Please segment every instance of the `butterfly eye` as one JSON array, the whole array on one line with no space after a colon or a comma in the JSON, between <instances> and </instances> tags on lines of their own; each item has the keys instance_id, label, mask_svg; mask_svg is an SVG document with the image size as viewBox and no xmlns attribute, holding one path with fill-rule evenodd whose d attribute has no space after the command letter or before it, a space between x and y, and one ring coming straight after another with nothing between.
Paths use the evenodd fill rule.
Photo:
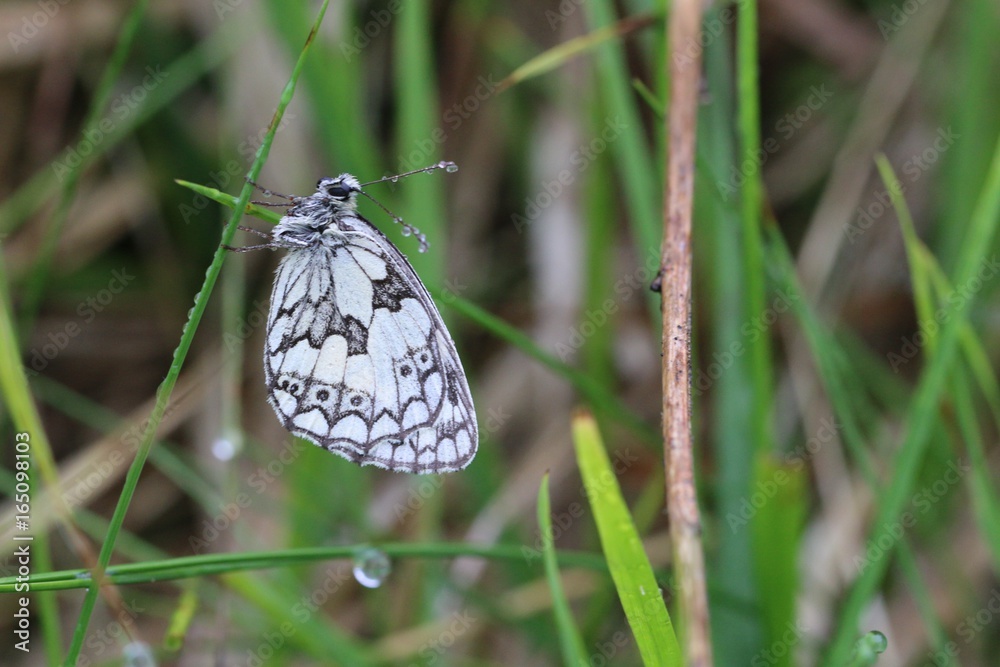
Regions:
<instances>
[{"instance_id":1,"label":"butterfly eye","mask_svg":"<svg viewBox=\"0 0 1000 667\"><path fill-rule=\"evenodd\" d=\"M341 183L339 182L335 182L325 187L326 194L336 199L345 199L350 195L350 190Z\"/></svg>"}]
</instances>

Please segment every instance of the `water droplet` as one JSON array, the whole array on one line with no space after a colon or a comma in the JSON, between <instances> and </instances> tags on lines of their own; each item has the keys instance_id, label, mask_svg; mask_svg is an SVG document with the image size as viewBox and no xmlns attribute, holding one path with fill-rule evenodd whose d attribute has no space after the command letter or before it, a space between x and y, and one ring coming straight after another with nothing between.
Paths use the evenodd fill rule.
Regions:
<instances>
[{"instance_id":1,"label":"water droplet","mask_svg":"<svg viewBox=\"0 0 1000 667\"><path fill-rule=\"evenodd\" d=\"M224 438L219 438L212 443L211 450L212 453L215 458L221 461L230 461L234 456L236 452L236 446L231 440Z\"/></svg>"},{"instance_id":2,"label":"water droplet","mask_svg":"<svg viewBox=\"0 0 1000 667\"><path fill-rule=\"evenodd\" d=\"M387 555L381 550L374 548L365 548L355 554L353 566L353 575L360 584L368 588L378 588L385 581L391 570L391 563Z\"/></svg>"},{"instance_id":3,"label":"water droplet","mask_svg":"<svg viewBox=\"0 0 1000 667\"><path fill-rule=\"evenodd\" d=\"M156 667L156 662L151 647L147 644L143 642L131 642L122 647L123 663L126 667Z\"/></svg>"},{"instance_id":4,"label":"water droplet","mask_svg":"<svg viewBox=\"0 0 1000 667\"><path fill-rule=\"evenodd\" d=\"M75 578L82 580L91 580L91 572L82 571L75 574ZM110 569L107 571L110 572Z\"/></svg>"},{"instance_id":5,"label":"water droplet","mask_svg":"<svg viewBox=\"0 0 1000 667\"><path fill-rule=\"evenodd\" d=\"M865 636L869 646L875 653L880 654L886 650L888 646L888 641L885 635L879 631L871 631Z\"/></svg>"},{"instance_id":6,"label":"water droplet","mask_svg":"<svg viewBox=\"0 0 1000 667\"><path fill-rule=\"evenodd\" d=\"M407 227L403 227L401 231L402 235L405 237L411 236L412 232L411 228Z\"/></svg>"},{"instance_id":7,"label":"water droplet","mask_svg":"<svg viewBox=\"0 0 1000 667\"><path fill-rule=\"evenodd\" d=\"M458 166L452 162L448 162L443 164L446 172L450 173L454 173L458 171Z\"/></svg>"},{"instance_id":8,"label":"water droplet","mask_svg":"<svg viewBox=\"0 0 1000 667\"><path fill-rule=\"evenodd\" d=\"M399 181L399 177L397 174L397 176L393 176L389 179L392 183L396 183Z\"/></svg>"}]
</instances>

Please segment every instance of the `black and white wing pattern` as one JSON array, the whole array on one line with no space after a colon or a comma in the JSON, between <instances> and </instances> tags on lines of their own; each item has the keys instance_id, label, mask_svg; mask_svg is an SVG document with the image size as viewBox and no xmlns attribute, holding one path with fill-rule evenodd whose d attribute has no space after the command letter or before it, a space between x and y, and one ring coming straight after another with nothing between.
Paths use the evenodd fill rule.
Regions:
<instances>
[{"instance_id":1,"label":"black and white wing pattern","mask_svg":"<svg viewBox=\"0 0 1000 667\"><path fill-rule=\"evenodd\" d=\"M478 443L477 421L467 380L453 342L432 299L405 258L381 233L364 221L370 232L360 230L324 235L322 241L291 249L277 270L267 327L264 363L269 400L284 428L356 463L412 473L442 473L463 469L474 458Z\"/></svg>"}]
</instances>

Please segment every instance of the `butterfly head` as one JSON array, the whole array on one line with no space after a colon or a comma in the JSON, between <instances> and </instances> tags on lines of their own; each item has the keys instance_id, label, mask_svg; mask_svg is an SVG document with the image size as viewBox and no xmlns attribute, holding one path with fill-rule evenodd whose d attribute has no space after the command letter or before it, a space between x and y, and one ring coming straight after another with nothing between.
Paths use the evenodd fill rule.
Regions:
<instances>
[{"instance_id":1,"label":"butterfly head","mask_svg":"<svg viewBox=\"0 0 1000 667\"><path fill-rule=\"evenodd\" d=\"M356 206L357 195L361 190L359 182L354 176L345 173L335 177L329 177L320 179L317 184L317 191L315 196L334 208L353 210Z\"/></svg>"}]
</instances>

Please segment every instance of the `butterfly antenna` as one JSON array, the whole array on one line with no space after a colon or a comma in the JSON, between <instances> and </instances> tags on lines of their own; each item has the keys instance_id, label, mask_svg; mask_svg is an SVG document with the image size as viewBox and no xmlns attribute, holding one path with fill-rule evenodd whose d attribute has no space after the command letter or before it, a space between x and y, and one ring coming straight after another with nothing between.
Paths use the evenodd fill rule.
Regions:
<instances>
[{"instance_id":1,"label":"butterfly antenna","mask_svg":"<svg viewBox=\"0 0 1000 667\"><path fill-rule=\"evenodd\" d=\"M454 162L448 161L442 161L433 165L399 174L384 177L380 179L366 183L362 183L361 187L388 181L395 183L401 178L419 173L431 172L439 169L443 169L449 173L453 173L457 171L458 167Z\"/></svg>"},{"instance_id":2,"label":"butterfly antenna","mask_svg":"<svg viewBox=\"0 0 1000 667\"><path fill-rule=\"evenodd\" d=\"M402 218L391 211L380 202L363 190L359 192L379 206L384 211L397 223L401 225L402 229L402 235L407 236L414 235L419 242L419 252L424 253L429 247L426 237L419 229L405 222ZM426 169L417 171L428 171ZM418 172L409 172L413 174ZM376 183L382 181L374 181Z\"/></svg>"},{"instance_id":3,"label":"butterfly antenna","mask_svg":"<svg viewBox=\"0 0 1000 667\"><path fill-rule=\"evenodd\" d=\"M386 177L373 181L361 184L361 188L371 185L386 182L396 183L400 179L407 176L443 169L450 173L456 172L459 167L452 161L442 161L433 165ZM429 245L424 234L417 228L407 223L400 217L394 214L380 202L363 190L359 190L361 193L380 207L396 222L401 225L403 236L415 235L420 244L419 251L424 252L428 249Z\"/></svg>"}]
</instances>

